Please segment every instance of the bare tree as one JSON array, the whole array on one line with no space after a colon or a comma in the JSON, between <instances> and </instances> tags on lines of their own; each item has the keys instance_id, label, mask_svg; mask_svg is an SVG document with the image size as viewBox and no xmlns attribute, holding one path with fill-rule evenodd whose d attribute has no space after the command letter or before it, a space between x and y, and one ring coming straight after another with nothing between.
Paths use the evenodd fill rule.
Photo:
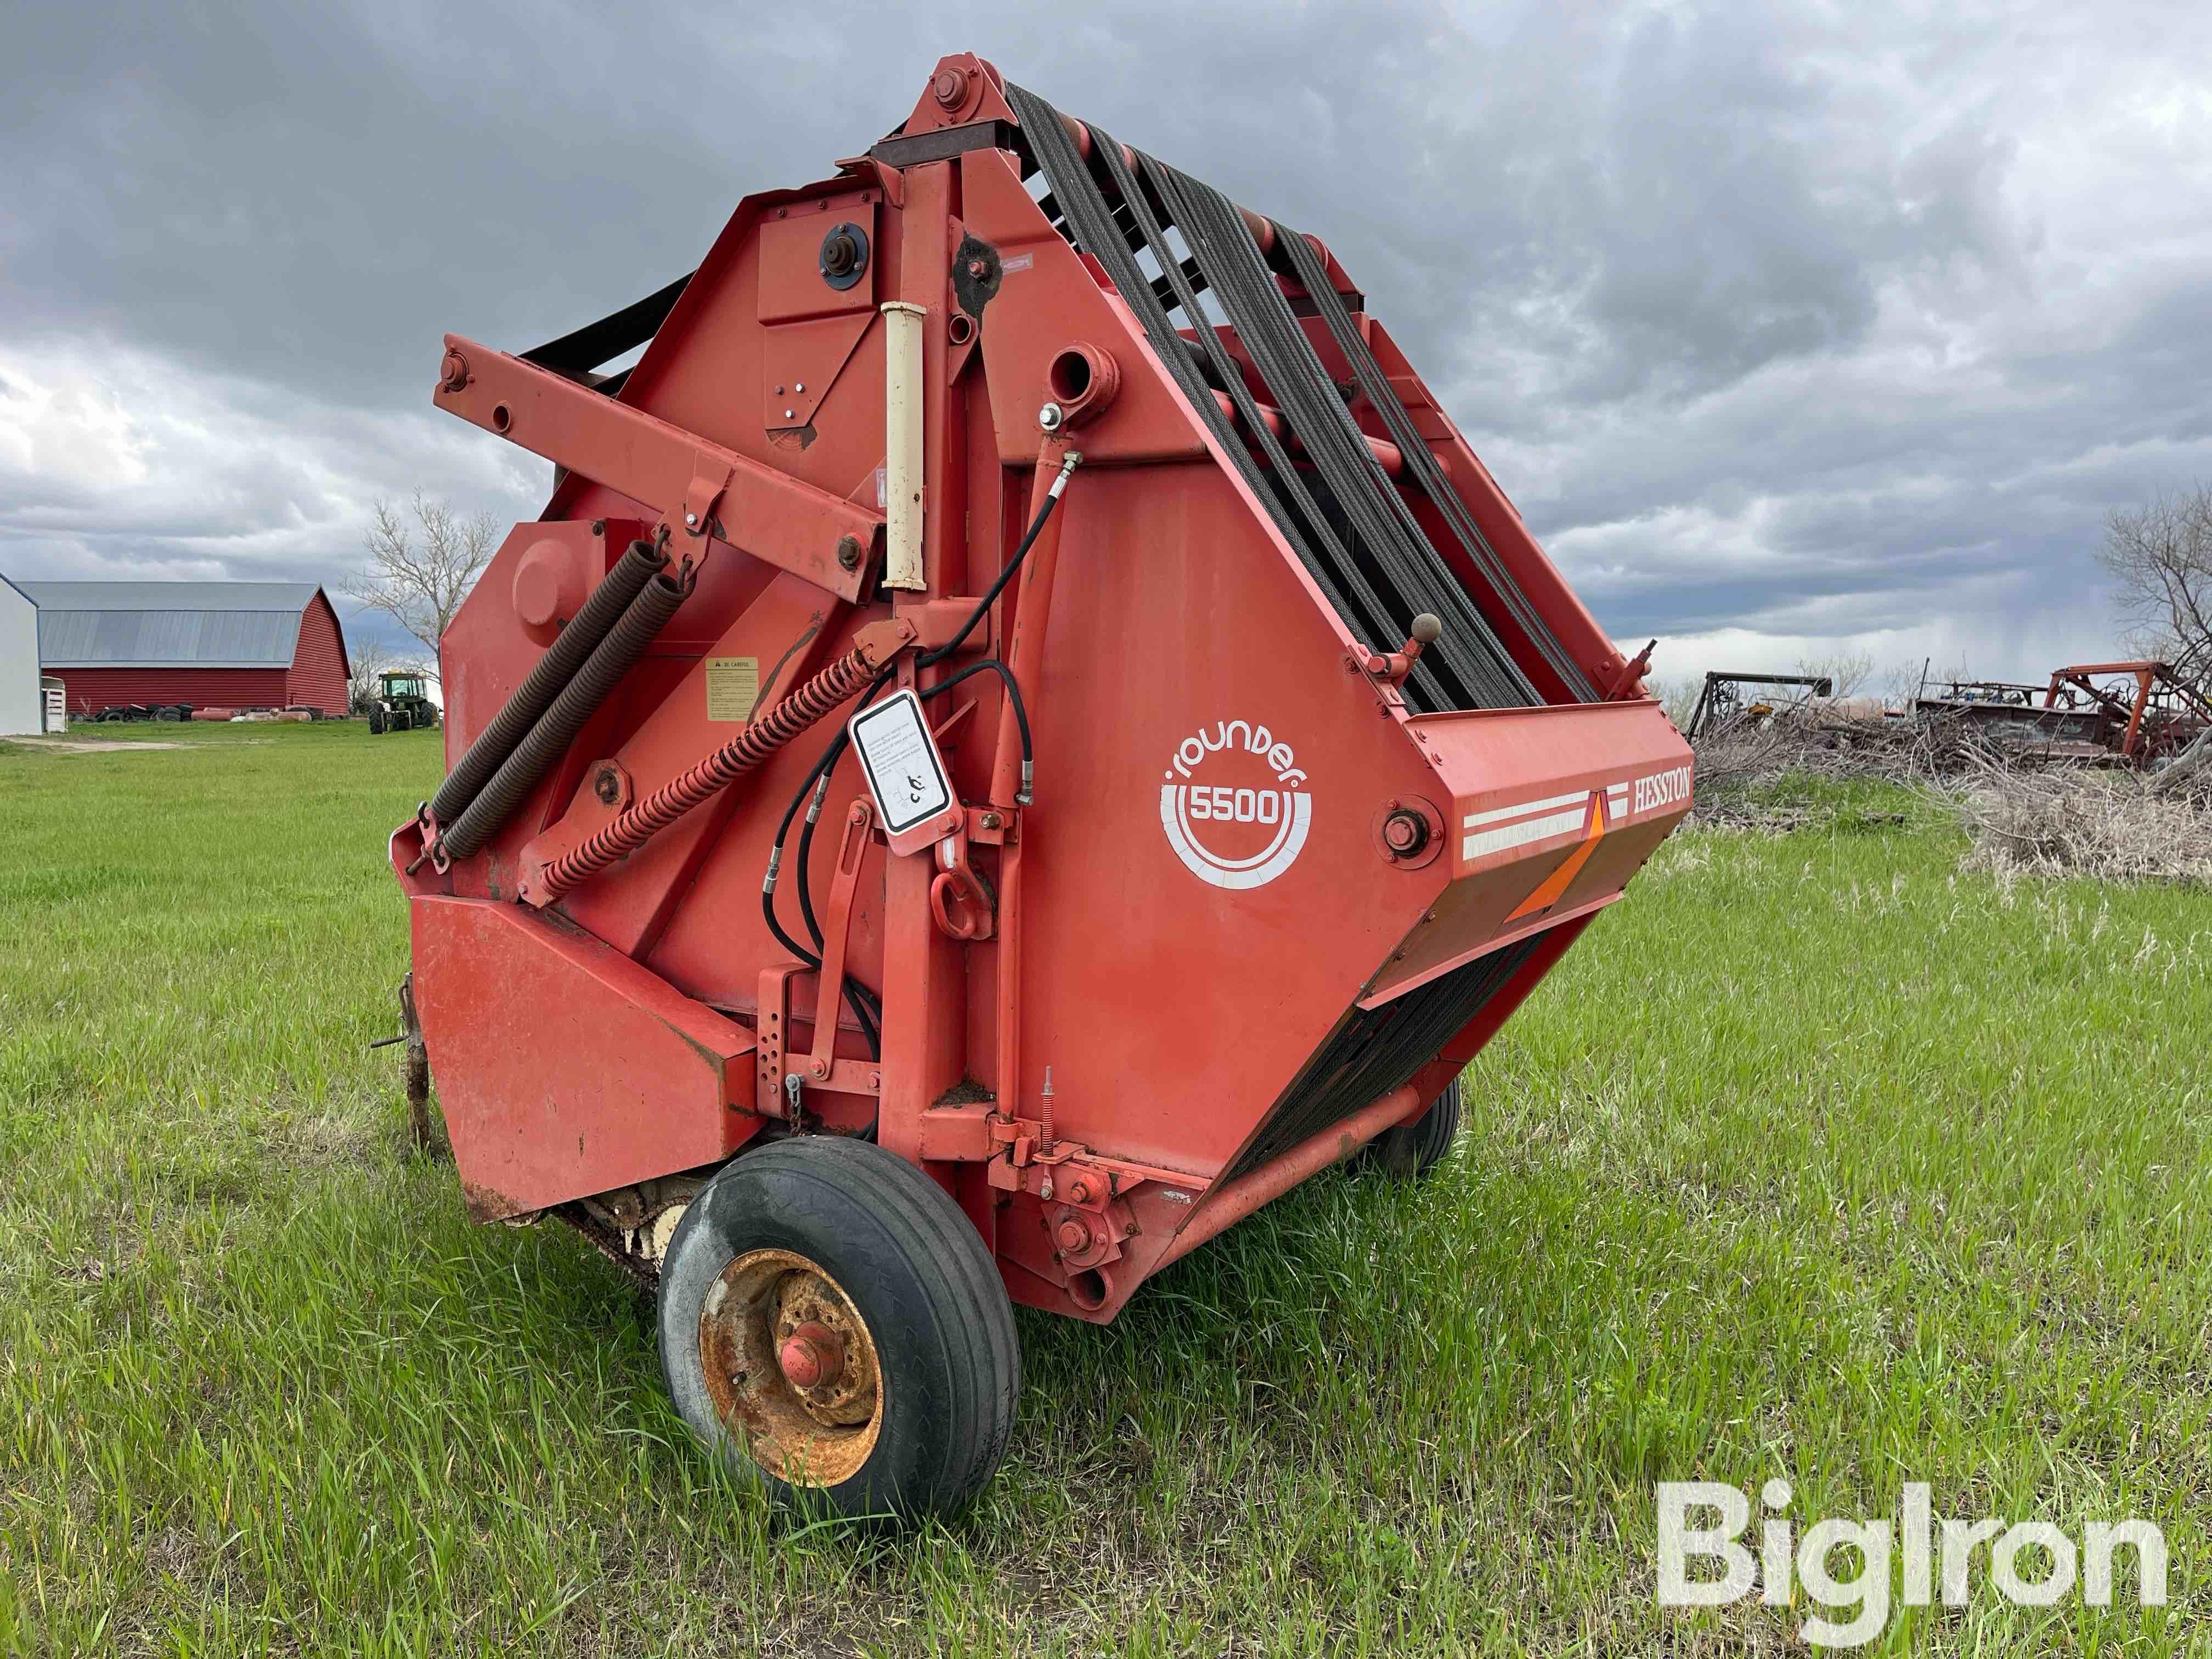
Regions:
<instances>
[{"instance_id":1,"label":"bare tree","mask_svg":"<svg viewBox=\"0 0 2212 1659\"><path fill-rule=\"evenodd\" d=\"M443 502L428 500L418 490L405 514L382 499L374 504L374 522L365 540L373 566L368 571L340 580L341 590L366 605L392 617L436 656L441 635L498 547L496 522L486 513L462 516Z\"/></svg>"},{"instance_id":2,"label":"bare tree","mask_svg":"<svg viewBox=\"0 0 2212 1659\"><path fill-rule=\"evenodd\" d=\"M1811 658L1800 657L1795 672L1808 678L1826 678L1832 681L1832 695L1839 698L1851 696L1867 681L1875 667L1872 653L1840 650Z\"/></svg>"},{"instance_id":3,"label":"bare tree","mask_svg":"<svg viewBox=\"0 0 2212 1659\"><path fill-rule=\"evenodd\" d=\"M2117 610L2130 630L2130 649L2170 662L2180 678L2202 689L2212 689L2212 487L2201 483L2190 491L2112 513L2098 560L2115 583Z\"/></svg>"},{"instance_id":4,"label":"bare tree","mask_svg":"<svg viewBox=\"0 0 2212 1659\"><path fill-rule=\"evenodd\" d=\"M1703 689L1703 680L1687 676L1655 676L1646 678L1647 688L1672 721L1680 728L1686 728Z\"/></svg>"}]
</instances>

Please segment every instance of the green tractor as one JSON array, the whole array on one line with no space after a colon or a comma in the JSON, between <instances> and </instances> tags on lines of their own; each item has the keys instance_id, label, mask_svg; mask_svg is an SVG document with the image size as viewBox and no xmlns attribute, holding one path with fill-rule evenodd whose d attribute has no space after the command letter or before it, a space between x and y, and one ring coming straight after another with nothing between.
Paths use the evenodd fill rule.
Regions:
<instances>
[{"instance_id":1,"label":"green tractor","mask_svg":"<svg viewBox=\"0 0 2212 1659\"><path fill-rule=\"evenodd\" d=\"M437 727L441 711L428 695L428 682L421 673L412 671L392 671L380 675L380 693L369 700L367 714L370 734Z\"/></svg>"}]
</instances>

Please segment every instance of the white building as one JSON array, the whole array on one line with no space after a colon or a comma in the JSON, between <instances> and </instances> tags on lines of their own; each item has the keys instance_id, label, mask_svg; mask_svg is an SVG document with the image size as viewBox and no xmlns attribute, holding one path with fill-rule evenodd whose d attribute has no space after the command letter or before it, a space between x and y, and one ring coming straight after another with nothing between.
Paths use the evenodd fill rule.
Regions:
<instances>
[{"instance_id":1,"label":"white building","mask_svg":"<svg viewBox=\"0 0 2212 1659\"><path fill-rule=\"evenodd\" d=\"M21 588L0 574L0 735L37 734L44 730L37 605Z\"/></svg>"}]
</instances>

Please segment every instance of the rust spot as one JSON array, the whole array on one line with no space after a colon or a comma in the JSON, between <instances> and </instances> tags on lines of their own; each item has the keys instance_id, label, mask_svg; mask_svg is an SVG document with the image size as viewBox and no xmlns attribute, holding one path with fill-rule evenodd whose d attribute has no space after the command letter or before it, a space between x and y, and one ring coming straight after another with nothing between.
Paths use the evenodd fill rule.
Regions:
<instances>
[{"instance_id":1,"label":"rust spot","mask_svg":"<svg viewBox=\"0 0 2212 1659\"><path fill-rule=\"evenodd\" d=\"M533 1207L487 1187L464 1179L459 1183L467 1212L472 1220L480 1224L495 1223L535 1212Z\"/></svg>"}]
</instances>

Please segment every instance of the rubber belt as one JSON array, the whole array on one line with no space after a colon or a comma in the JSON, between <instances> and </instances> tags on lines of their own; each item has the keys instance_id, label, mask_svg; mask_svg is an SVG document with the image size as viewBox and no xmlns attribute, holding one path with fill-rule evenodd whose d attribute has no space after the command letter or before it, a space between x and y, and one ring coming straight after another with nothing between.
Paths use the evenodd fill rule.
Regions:
<instances>
[{"instance_id":1,"label":"rubber belt","mask_svg":"<svg viewBox=\"0 0 2212 1659\"><path fill-rule=\"evenodd\" d=\"M1109 136L1092 128L1092 155L1123 199L1112 208L1049 103L1019 88L1008 88L1033 155L1077 243L1098 259L1140 322L1164 365L1271 514L1294 551L1354 635L1393 649L1416 609L1433 610L1447 623L1445 638L1423 657L1407 686L1408 701L1425 708L1528 706L1542 701L1472 599L1437 555L1351 419L1235 207L1205 185L1140 155L1149 195ZM1261 419L1241 371L1200 308L1194 274L1214 292L1325 487L1318 492L1290 461L1285 446ZM1224 389L1252 443L1270 463L1265 475L1207 387L1201 362ZM1178 258L1152 209L1156 194L1192 252ZM1163 287L1193 323L1196 349L1170 322ZM1123 228L1133 229L1159 269L1157 279L1138 266Z\"/></svg>"},{"instance_id":2,"label":"rubber belt","mask_svg":"<svg viewBox=\"0 0 2212 1659\"><path fill-rule=\"evenodd\" d=\"M1325 598L1361 643L1380 651L1392 649L1390 611L1361 578L1280 445L1257 415L1255 404L1212 327L1205 326L1186 280L1176 267L1178 293L1239 414L1271 463L1273 477L1266 475L1216 401L1188 352L1188 343L1174 327L1114 222L1112 214L1051 105L1011 83L1006 90L1058 206L1080 246L1099 260L1146 332L1156 355L1256 497L1267 507L1280 532ZM1094 150L1118 164L1119 150L1109 137L1093 128ZM1416 672L1433 701L1440 693L1418 664ZM1326 562L1314 551L1316 540L1330 556ZM1148 211L1139 222L1156 232Z\"/></svg>"},{"instance_id":3,"label":"rubber belt","mask_svg":"<svg viewBox=\"0 0 2212 1659\"><path fill-rule=\"evenodd\" d=\"M1598 702L1601 695L1512 579L1435 457L1334 289L1319 253L1304 235L1274 221L1277 246L1285 249L1295 272L1353 372L1355 380L1399 448L1413 480L1437 507L1473 563L1513 614L1514 620L1578 702Z\"/></svg>"},{"instance_id":4,"label":"rubber belt","mask_svg":"<svg viewBox=\"0 0 2212 1659\"><path fill-rule=\"evenodd\" d=\"M1444 623L1444 635L1434 648L1444 670L1480 707L1528 706L1543 702L1465 588L1442 563L1402 498L1376 460L1287 302L1237 206L1212 187L1146 155L1139 162L1169 203L1212 289L1297 439L1352 524L1357 543L1376 562L1408 611L1432 611Z\"/></svg>"}]
</instances>

